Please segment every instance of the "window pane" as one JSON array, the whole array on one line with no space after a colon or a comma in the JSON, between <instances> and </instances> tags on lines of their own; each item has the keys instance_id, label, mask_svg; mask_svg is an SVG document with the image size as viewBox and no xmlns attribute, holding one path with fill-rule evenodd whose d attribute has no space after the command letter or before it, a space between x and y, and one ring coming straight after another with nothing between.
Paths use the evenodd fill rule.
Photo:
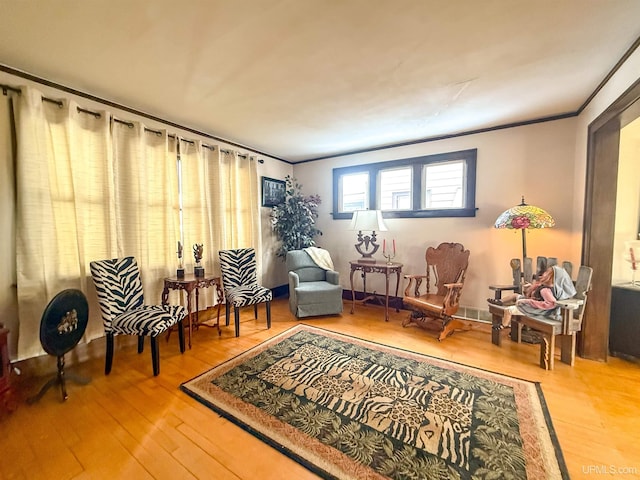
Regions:
<instances>
[{"instance_id":1,"label":"window pane","mask_svg":"<svg viewBox=\"0 0 640 480\"><path fill-rule=\"evenodd\" d=\"M380 170L379 176L380 209L385 210L406 210L411 209L411 197L412 171L411 167L403 167L403 168Z\"/></svg>"},{"instance_id":2,"label":"window pane","mask_svg":"<svg viewBox=\"0 0 640 480\"><path fill-rule=\"evenodd\" d=\"M369 209L368 201L369 181L369 177L368 173L355 173L353 174L345 174L340 177L340 212L351 212L356 210Z\"/></svg>"},{"instance_id":3,"label":"window pane","mask_svg":"<svg viewBox=\"0 0 640 480\"><path fill-rule=\"evenodd\" d=\"M464 206L464 161L455 161L433 164L424 166L423 170L424 174L424 186L423 209L460 208Z\"/></svg>"}]
</instances>

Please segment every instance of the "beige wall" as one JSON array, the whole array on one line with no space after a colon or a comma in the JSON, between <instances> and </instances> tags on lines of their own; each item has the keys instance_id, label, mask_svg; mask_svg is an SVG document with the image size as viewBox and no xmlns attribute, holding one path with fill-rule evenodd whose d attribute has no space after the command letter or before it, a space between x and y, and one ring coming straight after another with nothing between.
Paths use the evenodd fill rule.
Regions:
<instances>
[{"instance_id":1,"label":"beige wall","mask_svg":"<svg viewBox=\"0 0 640 480\"><path fill-rule=\"evenodd\" d=\"M636 81L640 78L638 72L640 72L640 48L635 51L609 80L592 100L578 117L576 132L575 166L574 188L575 192L573 208L573 229L572 244L581 245L582 239L584 200L586 185L586 173L588 126Z\"/></svg>"},{"instance_id":2,"label":"beige wall","mask_svg":"<svg viewBox=\"0 0 640 480\"><path fill-rule=\"evenodd\" d=\"M630 263L625 260L625 241L638 240L638 225L640 214L640 118L621 129L617 192L616 199L616 217L615 221L614 254L612 269L612 284L629 282L631 278ZM636 280L640 280L640 274L636 273Z\"/></svg>"},{"instance_id":3,"label":"beige wall","mask_svg":"<svg viewBox=\"0 0 640 480\"><path fill-rule=\"evenodd\" d=\"M404 264L403 273L419 273L424 270L424 254L427 246L434 246L444 241L460 242L471 251L470 264L462 300L464 306L486 310L486 299L490 294L488 284L509 282L510 278L509 259L521 256L522 248L520 233L492 228L496 218L506 209L519 203L523 194L527 203L540 206L550 212L556 220L556 228L529 232L527 239L528 256L550 255L575 262L579 261L579 249L571 248L569 240L571 232L573 195L575 128L575 118L567 119L439 141L307 163L294 166L294 174L304 186L306 193L318 193L323 200L318 226L324 233L319 243L331 252L336 268L340 271L342 286L349 288L349 261L358 257L354 249L355 233L348 230L349 221L332 219L332 168L474 148L478 148L476 203L478 210L475 218L460 218L386 219L389 232L383 232L379 238L396 239L398 253L395 260ZM368 286L380 292L384 291L383 276L372 276Z\"/></svg>"}]
</instances>

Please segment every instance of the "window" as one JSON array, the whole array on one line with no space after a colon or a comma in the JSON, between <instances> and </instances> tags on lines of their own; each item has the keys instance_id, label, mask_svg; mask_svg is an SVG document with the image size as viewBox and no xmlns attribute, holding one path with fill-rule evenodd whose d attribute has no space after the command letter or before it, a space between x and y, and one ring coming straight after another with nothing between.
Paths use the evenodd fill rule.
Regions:
<instances>
[{"instance_id":1,"label":"window","mask_svg":"<svg viewBox=\"0 0 640 480\"><path fill-rule=\"evenodd\" d=\"M412 171L411 167L380 170L378 174L380 198L379 204L381 210L411 210L411 199Z\"/></svg>"},{"instance_id":2,"label":"window","mask_svg":"<svg viewBox=\"0 0 640 480\"><path fill-rule=\"evenodd\" d=\"M454 161L452 162L446 162L424 165L423 169L424 177L423 181L424 189L424 194L422 204L424 209L455 208L463 208L464 165L464 161Z\"/></svg>"},{"instance_id":3,"label":"window","mask_svg":"<svg viewBox=\"0 0 640 480\"><path fill-rule=\"evenodd\" d=\"M467 150L377 163L339 168L333 169L333 219L350 219L353 211L359 209L378 209L384 212L385 217L475 217L475 188L477 149Z\"/></svg>"},{"instance_id":4,"label":"window","mask_svg":"<svg viewBox=\"0 0 640 480\"><path fill-rule=\"evenodd\" d=\"M340 192L339 196L340 200L340 210L344 212L351 212L357 210L368 209L369 205L367 193L369 189L369 177L368 173L361 173L349 174L347 173L340 178L340 183L339 188Z\"/></svg>"}]
</instances>

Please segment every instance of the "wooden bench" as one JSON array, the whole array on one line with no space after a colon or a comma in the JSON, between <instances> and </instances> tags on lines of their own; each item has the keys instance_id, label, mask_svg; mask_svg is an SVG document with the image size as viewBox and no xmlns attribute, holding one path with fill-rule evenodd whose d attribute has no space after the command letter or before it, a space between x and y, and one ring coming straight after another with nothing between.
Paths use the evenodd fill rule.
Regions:
<instances>
[{"instance_id":1,"label":"wooden bench","mask_svg":"<svg viewBox=\"0 0 640 480\"><path fill-rule=\"evenodd\" d=\"M580 266L575 284L577 293L570 299L557 301L560 311L560 318L556 320L550 317L527 315L513 315L511 323L511 339L520 343L522 338L522 327L526 326L541 334L540 355L540 367L551 371L554 367L554 361L556 336L559 336L561 351L561 361L573 366L575 362L576 332L581 330L582 320L586 302L587 293L591 286L592 271L591 267ZM489 311L492 316L492 343L500 347L502 330L498 329L502 322L505 307L489 304ZM514 272L514 285L495 285L488 287L495 292L495 298L500 300L502 291L521 292L521 283L516 284L516 280L523 277L517 270L520 262L517 258L510 262ZM557 261L538 257L538 273L551 266L557 265ZM564 261L563 266L571 276L572 269L570 263ZM527 263L525 258L525 279L527 272ZM530 277L526 281L530 282L533 277L532 272Z\"/></svg>"}]
</instances>

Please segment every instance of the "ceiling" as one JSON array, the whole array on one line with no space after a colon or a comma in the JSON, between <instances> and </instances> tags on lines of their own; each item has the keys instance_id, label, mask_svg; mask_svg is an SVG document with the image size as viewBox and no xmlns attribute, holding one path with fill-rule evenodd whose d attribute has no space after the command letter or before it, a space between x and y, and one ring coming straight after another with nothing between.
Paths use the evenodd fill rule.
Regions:
<instances>
[{"instance_id":1,"label":"ceiling","mask_svg":"<svg viewBox=\"0 0 640 480\"><path fill-rule=\"evenodd\" d=\"M0 0L0 64L31 74L291 162L299 161L577 112L640 35L640 0L184 0L52 0L28 1Z\"/></svg>"}]
</instances>

